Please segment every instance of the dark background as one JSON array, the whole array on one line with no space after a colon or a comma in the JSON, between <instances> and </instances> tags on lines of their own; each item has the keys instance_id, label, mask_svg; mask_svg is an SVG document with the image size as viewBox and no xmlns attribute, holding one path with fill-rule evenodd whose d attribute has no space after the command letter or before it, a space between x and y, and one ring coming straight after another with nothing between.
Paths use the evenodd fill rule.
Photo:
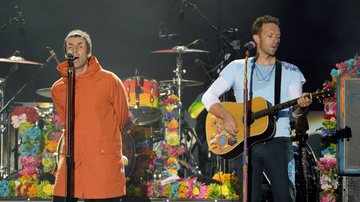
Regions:
<instances>
[{"instance_id":1,"label":"dark background","mask_svg":"<svg viewBox=\"0 0 360 202\"><path fill-rule=\"evenodd\" d=\"M114 72L122 79L134 75L136 68L142 76L159 81L173 79L176 59L176 54L152 54L154 50L168 49L179 44L188 44L197 39L203 39L203 43L196 44L191 47L210 51L209 55L202 53L184 55L184 67L187 71L184 78L208 83L208 78L202 66L195 63L195 59L200 59L208 65L207 70L219 63L222 56L221 51L224 46L216 32L209 26L191 6L184 9L183 15L179 15L181 0L98 0L94 1L82 0L73 1L37 0L0 0L0 58L10 57L16 50L20 51L21 56L28 60L44 63L49 56L49 50L45 47L50 47L56 52L59 59L63 61L63 41L67 33L73 29L81 29L86 31L91 35L93 44L93 54L97 56L103 67ZM247 1L243 0L190 0L187 2L194 3L204 16L222 33L224 29L233 28L239 29L232 39L240 40L241 48L245 42L251 40L251 26L256 17L268 14L278 17L281 22L282 37L280 47L277 54L278 58L294 64L300 67L307 80L304 87L306 91L314 91L321 88L323 81L331 79L329 72L337 63L352 57L359 51L360 37L360 0L342 1L310 0L295 1L287 0L264 1L258 0ZM51 99L42 97L35 93L36 89L51 87L52 83L59 78L55 61L51 60L26 87L16 97L14 101L25 102L52 101ZM32 65L20 65L19 69L7 78L6 82L5 101L9 100L40 68ZM186 109L208 85L184 88L183 101ZM8 75L13 64L9 63L0 63L0 77L4 78ZM16 22L9 23L10 18L19 17L20 10L25 20L25 24ZM160 37L161 34L176 34L175 39L170 37ZM321 110L321 104L313 105L313 110ZM244 49L240 48L241 57L244 57ZM210 75L216 79L216 74Z\"/></svg>"}]
</instances>

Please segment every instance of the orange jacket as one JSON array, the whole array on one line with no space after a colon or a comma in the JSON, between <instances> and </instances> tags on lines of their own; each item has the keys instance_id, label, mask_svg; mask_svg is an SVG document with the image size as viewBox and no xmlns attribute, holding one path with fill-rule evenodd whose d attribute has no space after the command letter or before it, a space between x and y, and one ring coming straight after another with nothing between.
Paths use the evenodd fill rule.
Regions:
<instances>
[{"instance_id":1,"label":"orange jacket","mask_svg":"<svg viewBox=\"0 0 360 202\"><path fill-rule=\"evenodd\" d=\"M74 144L74 197L91 199L110 198L121 196L126 194L124 168L123 162L121 161L122 151L122 146L121 131L128 117L128 106L124 87L120 79L114 74L102 68L95 57L91 56L89 59L89 66L86 72L76 78L75 87L75 111ZM53 84L51 92L53 101L57 111L63 120L67 119L66 106L67 71L68 67L67 61L59 64L57 69L60 71L62 77ZM54 195L59 196L66 196L66 169L65 148L63 145L59 160L54 191Z\"/></svg>"}]
</instances>

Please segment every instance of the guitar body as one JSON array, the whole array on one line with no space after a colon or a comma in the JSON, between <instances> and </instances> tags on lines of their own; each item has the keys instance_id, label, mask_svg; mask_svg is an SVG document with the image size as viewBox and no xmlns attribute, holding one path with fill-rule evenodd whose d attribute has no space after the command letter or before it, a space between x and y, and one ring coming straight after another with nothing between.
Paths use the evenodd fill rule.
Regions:
<instances>
[{"instance_id":1,"label":"guitar body","mask_svg":"<svg viewBox=\"0 0 360 202\"><path fill-rule=\"evenodd\" d=\"M206 133L207 141L209 148L214 154L219 155L226 159L231 159L236 157L242 154L243 150L244 135L243 112L243 103L229 102L221 102L222 106L232 114L236 119L239 132L234 135L229 134L225 129L223 125L223 120L210 113L208 113L206 120ZM275 121L273 117L269 116L262 116L262 117L252 120L250 125L250 129L248 141L248 146L254 145L254 144L259 142L264 141L272 137L275 133ZM264 99L260 97L256 97L250 101L251 114L269 108L269 103Z\"/></svg>"}]
</instances>

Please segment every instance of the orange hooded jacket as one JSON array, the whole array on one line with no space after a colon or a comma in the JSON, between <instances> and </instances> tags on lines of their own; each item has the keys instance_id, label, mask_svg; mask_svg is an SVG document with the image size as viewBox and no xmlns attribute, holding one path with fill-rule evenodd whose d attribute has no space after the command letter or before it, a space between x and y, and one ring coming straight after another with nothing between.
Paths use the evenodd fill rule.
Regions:
<instances>
[{"instance_id":1,"label":"orange hooded jacket","mask_svg":"<svg viewBox=\"0 0 360 202\"><path fill-rule=\"evenodd\" d=\"M128 105L123 84L119 78L111 72L103 69L95 57L91 56L88 62L89 66L86 72L76 77L75 88L75 106L74 149L74 197L78 198L95 199L119 197L126 194L124 167L123 163L121 159L122 153L122 146L121 131L128 117ZM66 61L58 65L58 69L62 77L53 84L51 92L53 101L57 111L62 119L66 120L67 99L66 93L68 65ZM66 196L66 174L65 143L61 149L56 178L54 191L54 195L59 196Z\"/></svg>"}]
</instances>

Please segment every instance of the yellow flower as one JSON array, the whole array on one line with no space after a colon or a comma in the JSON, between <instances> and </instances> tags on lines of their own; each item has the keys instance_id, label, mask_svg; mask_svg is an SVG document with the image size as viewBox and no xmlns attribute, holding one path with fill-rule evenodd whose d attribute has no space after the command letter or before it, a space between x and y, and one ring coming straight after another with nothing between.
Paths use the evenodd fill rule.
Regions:
<instances>
[{"instance_id":1,"label":"yellow flower","mask_svg":"<svg viewBox=\"0 0 360 202\"><path fill-rule=\"evenodd\" d=\"M224 184L222 185L221 186L222 195L226 197L227 196L229 195L229 189L227 185Z\"/></svg>"},{"instance_id":2,"label":"yellow flower","mask_svg":"<svg viewBox=\"0 0 360 202\"><path fill-rule=\"evenodd\" d=\"M167 144L172 146L176 146L180 144L180 139L177 133L173 134L167 134L165 139L166 139Z\"/></svg>"},{"instance_id":3,"label":"yellow flower","mask_svg":"<svg viewBox=\"0 0 360 202\"><path fill-rule=\"evenodd\" d=\"M179 198L185 198L186 197L185 193L186 195L186 189L187 191L186 186L187 188L186 183L187 182L181 182L180 186L179 187Z\"/></svg>"},{"instance_id":4,"label":"yellow flower","mask_svg":"<svg viewBox=\"0 0 360 202\"><path fill-rule=\"evenodd\" d=\"M48 184L43 187L43 192L48 196L49 196L53 195L54 185L50 184Z\"/></svg>"},{"instance_id":5,"label":"yellow flower","mask_svg":"<svg viewBox=\"0 0 360 202\"><path fill-rule=\"evenodd\" d=\"M167 161L168 164L175 163L177 163L178 162L176 158L170 157L169 157Z\"/></svg>"},{"instance_id":6,"label":"yellow flower","mask_svg":"<svg viewBox=\"0 0 360 202\"><path fill-rule=\"evenodd\" d=\"M178 174L177 170L173 167L170 167L168 170L168 172L174 174L174 175L178 175Z\"/></svg>"},{"instance_id":7,"label":"yellow flower","mask_svg":"<svg viewBox=\"0 0 360 202\"><path fill-rule=\"evenodd\" d=\"M194 187L192 193L194 196L198 196L200 192L199 188L198 187Z\"/></svg>"},{"instance_id":8,"label":"yellow flower","mask_svg":"<svg viewBox=\"0 0 360 202\"><path fill-rule=\"evenodd\" d=\"M172 112L177 106L173 104L170 104L165 107L167 111L168 112Z\"/></svg>"},{"instance_id":9,"label":"yellow flower","mask_svg":"<svg viewBox=\"0 0 360 202\"><path fill-rule=\"evenodd\" d=\"M54 165L55 163L55 159L49 158L43 158L42 161L42 165L45 167L49 167Z\"/></svg>"},{"instance_id":10,"label":"yellow flower","mask_svg":"<svg viewBox=\"0 0 360 202\"><path fill-rule=\"evenodd\" d=\"M213 177L214 180L221 181L221 176L223 173L224 172L220 172L216 173Z\"/></svg>"},{"instance_id":11,"label":"yellow flower","mask_svg":"<svg viewBox=\"0 0 360 202\"><path fill-rule=\"evenodd\" d=\"M230 182L230 174L228 173L226 173L222 175L221 178L221 182L223 183Z\"/></svg>"},{"instance_id":12,"label":"yellow flower","mask_svg":"<svg viewBox=\"0 0 360 202\"><path fill-rule=\"evenodd\" d=\"M171 96L170 94L170 98L171 98L177 101L177 103L179 99L177 95L172 94Z\"/></svg>"},{"instance_id":13,"label":"yellow flower","mask_svg":"<svg viewBox=\"0 0 360 202\"><path fill-rule=\"evenodd\" d=\"M20 135L24 134L25 131L30 128L33 128L35 125L27 121L26 122L20 125L18 129L18 131Z\"/></svg>"}]
</instances>

